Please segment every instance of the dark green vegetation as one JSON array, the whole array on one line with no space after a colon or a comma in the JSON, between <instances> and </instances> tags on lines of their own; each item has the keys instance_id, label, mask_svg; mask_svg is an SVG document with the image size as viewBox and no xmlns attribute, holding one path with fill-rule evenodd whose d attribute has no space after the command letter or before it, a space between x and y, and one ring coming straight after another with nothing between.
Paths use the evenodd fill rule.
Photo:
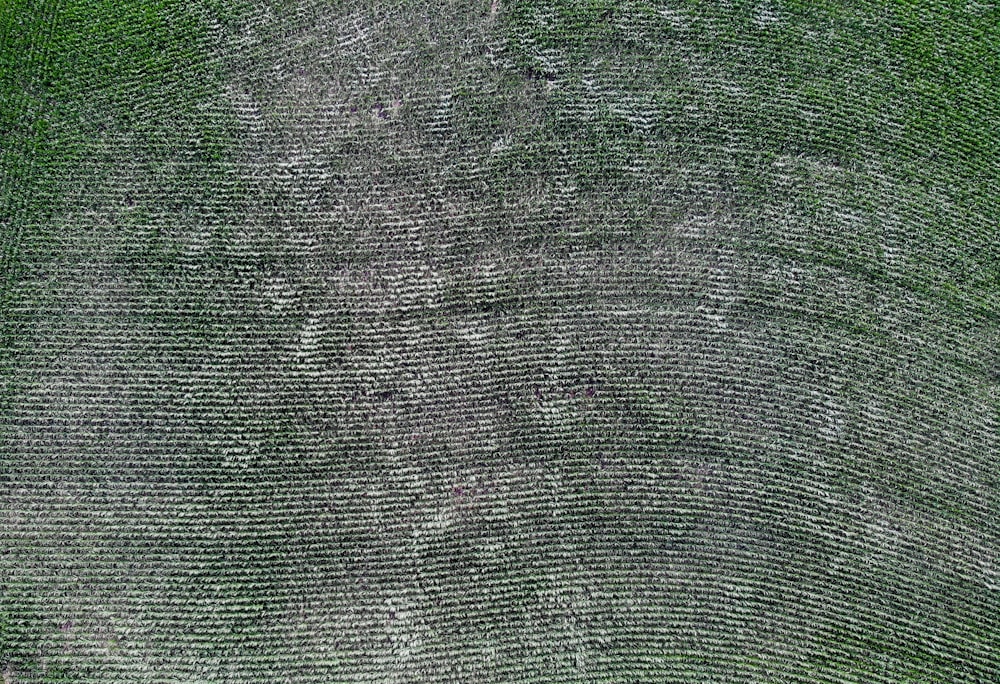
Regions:
<instances>
[{"instance_id":1,"label":"dark green vegetation","mask_svg":"<svg viewBox=\"0 0 1000 684\"><path fill-rule=\"evenodd\" d=\"M1000 13L986 3L896 2L126 2L0 3L2 318L0 661L11 681L623 681L980 682L1000 679L1000 379L998 375L1000 111Z\"/></svg>"}]
</instances>

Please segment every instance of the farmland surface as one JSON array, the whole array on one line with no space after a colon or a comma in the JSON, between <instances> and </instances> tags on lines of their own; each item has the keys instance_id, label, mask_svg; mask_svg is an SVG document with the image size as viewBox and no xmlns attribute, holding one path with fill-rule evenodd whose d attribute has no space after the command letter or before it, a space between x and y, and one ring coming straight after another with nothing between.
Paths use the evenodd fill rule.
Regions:
<instances>
[{"instance_id":1,"label":"farmland surface","mask_svg":"<svg viewBox=\"0 0 1000 684\"><path fill-rule=\"evenodd\" d=\"M1000 11L994 3L937 1L462 0L0 0L0 669L4 682L214 682L1000 682Z\"/></svg>"}]
</instances>

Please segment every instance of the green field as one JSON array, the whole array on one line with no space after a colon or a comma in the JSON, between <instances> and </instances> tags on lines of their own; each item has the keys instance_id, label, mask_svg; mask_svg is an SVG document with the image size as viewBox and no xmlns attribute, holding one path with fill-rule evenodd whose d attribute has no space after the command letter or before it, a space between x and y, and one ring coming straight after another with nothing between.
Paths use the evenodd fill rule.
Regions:
<instances>
[{"instance_id":1,"label":"green field","mask_svg":"<svg viewBox=\"0 0 1000 684\"><path fill-rule=\"evenodd\" d=\"M1000 9L991 3L934 1L402 2L291 0L0 0L0 675L12 682L1000 682Z\"/></svg>"}]
</instances>

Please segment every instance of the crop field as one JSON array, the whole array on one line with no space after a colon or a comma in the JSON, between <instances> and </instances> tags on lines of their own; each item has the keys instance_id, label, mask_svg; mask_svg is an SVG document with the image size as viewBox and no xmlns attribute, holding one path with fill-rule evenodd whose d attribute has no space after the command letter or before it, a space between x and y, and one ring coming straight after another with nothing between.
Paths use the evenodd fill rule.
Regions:
<instances>
[{"instance_id":1,"label":"crop field","mask_svg":"<svg viewBox=\"0 0 1000 684\"><path fill-rule=\"evenodd\" d=\"M0 675L5 683L651 682L989 683L1000 679L1000 6L953 0L546 0L0 0Z\"/></svg>"}]
</instances>

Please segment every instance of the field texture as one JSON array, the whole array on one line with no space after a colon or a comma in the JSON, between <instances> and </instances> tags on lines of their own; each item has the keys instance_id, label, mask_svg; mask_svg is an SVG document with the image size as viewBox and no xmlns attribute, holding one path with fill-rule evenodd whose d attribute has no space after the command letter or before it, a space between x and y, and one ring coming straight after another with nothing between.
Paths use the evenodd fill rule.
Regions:
<instances>
[{"instance_id":1,"label":"field texture","mask_svg":"<svg viewBox=\"0 0 1000 684\"><path fill-rule=\"evenodd\" d=\"M4 683L644 682L1000 682L1000 13L996 3L963 1L439 0L0 0L0 672Z\"/></svg>"}]
</instances>

